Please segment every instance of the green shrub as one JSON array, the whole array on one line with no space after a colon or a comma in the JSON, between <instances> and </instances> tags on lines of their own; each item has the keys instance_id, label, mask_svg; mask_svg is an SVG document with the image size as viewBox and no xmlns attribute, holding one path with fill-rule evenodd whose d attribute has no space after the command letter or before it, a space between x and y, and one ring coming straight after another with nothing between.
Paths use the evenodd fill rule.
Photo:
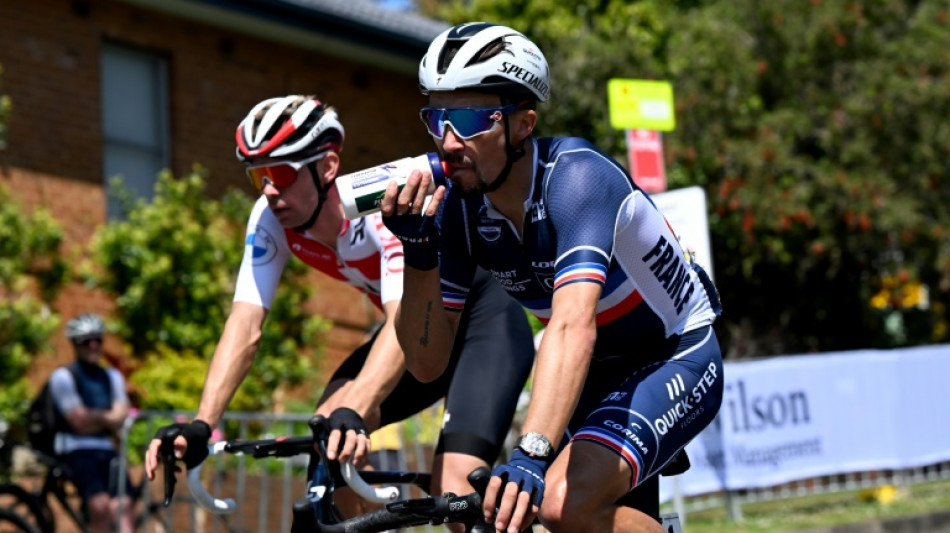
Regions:
<instances>
[{"instance_id":1,"label":"green shrub","mask_svg":"<svg viewBox=\"0 0 950 533\"><path fill-rule=\"evenodd\" d=\"M63 237L62 227L44 209L37 209L27 215L6 190L0 186L0 384L0 412L11 421L21 420L32 392L25 378L26 371L36 357L50 349L49 341L60 323L59 317L50 310L51 303L68 277L67 265L58 254Z\"/></svg>"},{"instance_id":2,"label":"green shrub","mask_svg":"<svg viewBox=\"0 0 950 533\"><path fill-rule=\"evenodd\" d=\"M125 204L126 220L112 220L95 233L91 243L92 262L83 269L89 283L111 294L117 304L113 325L132 355L136 369L130 381L141 397L140 408L169 410L197 408L206 371L230 308L237 271L244 251L244 231L252 200L234 189L227 192L221 200L211 199L205 192L205 172L197 167L192 173L177 180L167 171L159 176L152 201L130 201L126 190L114 183L113 190ZM275 390L284 385L297 385L307 378L322 387L323 378L312 374L321 351L323 331L329 326L324 318L308 316L302 308L314 289L305 281L306 266L291 260L285 270L281 286L267 320L260 349L253 368L230 406L231 410L270 410ZM314 387L314 401L320 390Z\"/></svg>"}]
</instances>

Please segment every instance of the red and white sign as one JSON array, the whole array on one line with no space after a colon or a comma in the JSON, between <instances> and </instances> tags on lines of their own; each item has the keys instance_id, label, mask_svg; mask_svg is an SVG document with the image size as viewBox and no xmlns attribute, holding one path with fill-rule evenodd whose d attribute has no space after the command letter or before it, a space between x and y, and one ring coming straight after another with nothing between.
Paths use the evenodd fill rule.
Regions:
<instances>
[{"instance_id":1,"label":"red and white sign","mask_svg":"<svg viewBox=\"0 0 950 533\"><path fill-rule=\"evenodd\" d=\"M627 145L630 164L630 172L635 183L648 193L665 191L667 187L662 146L662 137L659 131L638 129L627 129L626 134Z\"/></svg>"}]
</instances>

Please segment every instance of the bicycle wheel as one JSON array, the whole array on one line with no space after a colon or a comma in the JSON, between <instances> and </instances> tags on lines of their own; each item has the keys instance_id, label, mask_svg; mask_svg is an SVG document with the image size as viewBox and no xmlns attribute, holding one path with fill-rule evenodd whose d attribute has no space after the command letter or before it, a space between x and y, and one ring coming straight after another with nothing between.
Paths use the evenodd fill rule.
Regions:
<instances>
[{"instance_id":1,"label":"bicycle wheel","mask_svg":"<svg viewBox=\"0 0 950 533\"><path fill-rule=\"evenodd\" d=\"M0 508L0 533L41 533L37 529L21 516L10 510Z\"/></svg>"},{"instance_id":2,"label":"bicycle wheel","mask_svg":"<svg viewBox=\"0 0 950 533\"><path fill-rule=\"evenodd\" d=\"M44 501L18 484L12 483L2 483L0 487L0 508L9 512L28 524L39 533L45 533L55 531L52 513Z\"/></svg>"}]
</instances>

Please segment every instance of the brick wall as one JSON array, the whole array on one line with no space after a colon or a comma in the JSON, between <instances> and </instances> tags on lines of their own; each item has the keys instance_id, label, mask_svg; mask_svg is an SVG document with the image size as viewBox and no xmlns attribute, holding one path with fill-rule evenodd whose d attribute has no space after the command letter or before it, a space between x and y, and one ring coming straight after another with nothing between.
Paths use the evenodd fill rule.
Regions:
<instances>
[{"instance_id":1,"label":"brick wall","mask_svg":"<svg viewBox=\"0 0 950 533\"><path fill-rule=\"evenodd\" d=\"M217 197L229 186L252 192L234 155L234 128L250 107L263 98L290 93L314 93L337 108L347 132L342 169L344 173L396 158L433 149L416 115L424 100L418 92L415 75L397 74L195 23L114 0L34 0L30 2L0 2L0 94L9 94L14 104L5 150L0 151L0 180L25 207L46 206L63 225L67 236L63 253L81 252L97 227L104 222L105 205L100 120L99 54L102 41L111 41L162 54L169 59L172 165L174 175L184 175L196 162L209 169L209 191ZM334 320L337 325L328 337L329 368L362 340L367 327L381 317L359 292L314 274L320 300L311 303L315 312ZM86 309L108 314L112 302L78 285L67 288L54 309L67 318ZM72 358L68 345L57 335L56 358L40 358L33 373L44 377L56 362ZM107 343L106 349L119 350Z\"/></svg>"}]
</instances>

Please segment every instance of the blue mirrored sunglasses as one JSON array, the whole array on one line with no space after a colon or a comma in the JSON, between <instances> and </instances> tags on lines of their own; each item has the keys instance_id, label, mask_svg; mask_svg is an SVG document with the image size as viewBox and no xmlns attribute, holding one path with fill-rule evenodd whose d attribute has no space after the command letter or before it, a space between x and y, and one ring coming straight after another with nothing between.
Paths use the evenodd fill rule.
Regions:
<instances>
[{"instance_id":1,"label":"blue mirrored sunglasses","mask_svg":"<svg viewBox=\"0 0 950 533\"><path fill-rule=\"evenodd\" d=\"M426 126L429 134L438 139L444 138L446 124L450 125L457 136L466 140L490 131L500 122L504 115L518 108L516 103L498 107L455 107L451 108L437 107L423 107L420 112L420 118Z\"/></svg>"}]
</instances>

